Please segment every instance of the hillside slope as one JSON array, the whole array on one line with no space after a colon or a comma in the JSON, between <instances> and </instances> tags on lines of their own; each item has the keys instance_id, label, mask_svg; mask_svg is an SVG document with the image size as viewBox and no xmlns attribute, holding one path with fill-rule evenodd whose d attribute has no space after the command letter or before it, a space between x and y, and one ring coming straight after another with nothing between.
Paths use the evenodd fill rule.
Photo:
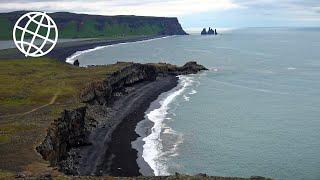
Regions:
<instances>
[{"instance_id":1,"label":"hillside slope","mask_svg":"<svg viewBox=\"0 0 320 180\"><path fill-rule=\"evenodd\" d=\"M64 12L59 12L55 13L48 13L53 18L57 25L59 30L59 38L86 38L109 37L119 37L149 35L186 35L186 32L182 28L177 18L156 17L134 16L107 16L95 15L79 14ZM0 40L12 39L12 30L15 23L21 15L25 14L27 11L18 11L16 12L4 13L0 13Z\"/></svg>"}]
</instances>

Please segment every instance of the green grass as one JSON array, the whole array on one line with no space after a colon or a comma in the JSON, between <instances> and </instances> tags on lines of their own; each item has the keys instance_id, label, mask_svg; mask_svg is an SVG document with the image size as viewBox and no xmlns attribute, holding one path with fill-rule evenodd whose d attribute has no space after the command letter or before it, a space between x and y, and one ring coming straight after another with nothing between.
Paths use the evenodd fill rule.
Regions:
<instances>
[{"instance_id":1,"label":"green grass","mask_svg":"<svg viewBox=\"0 0 320 180\"><path fill-rule=\"evenodd\" d=\"M108 21L100 22L94 19L85 19L81 22L71 21L63 24L58 27L59 33L59 38L112 38L121 37L138 36L142 36L157 35L165 29L161 24L153 23L155 24L147 23L141 23L133 25L129 25L128 23L121 23L116 21L112 22ZM0 16L0 40L12 40L12 34L13 26L15 22L11 22L8 18L4 16ZM39 33L45 37L47 33L47 28L40 28ZM35 23L30 23L28 27L29 30L34 31L37 26ZM16 35L18 39L21 37L22 30L17 30ZM27 33L24 35L27 39L33 36ZM50 36L53 37L54 33L50 33Z\"/></svg>"},{"instance_id":2,"label":"green grass","mask_svg":"<svg viewBox=\"0 0 320 180\"><path fill-rule=\"evenodd\" d=\"M34 149L45 136L47 128L53 120L61 116L61 112L66 109L72 109L83 105L78 99L80 91L86 87L87 83L106 79L108 75L128 65L125 63L88 68L81 68L51 59L45 58L26 58L28 59L6 60L0 60L0 163L0 169L20 171L27 166L34 164L43 163L43 161L35 151ZM0 172L0 179L9 175L4 171ZM58 97L53 104L49 104L53 97ZM43 166L46 171L47 165Z\"/></svg>"},{"instance_id":3,"label":"green grass","mask_svg":"<svg viewBox=\"0 0 320 180\"><path fill-rule=\"evenodd\" d=\"M130 28L128 24L113 24L111 25L107 23L106 22L104 36L109 37L129 36L133 36L150 35L155 35L159 33L162 29L160 25L149 25L145 24L141 26L134 28Z\"/></svg>"},{"instance_id":4,"label":"green grass","mask_svg":"<svg viewBox=\"0 0 320 180\"><path fill-rule=\"evenodd\" d=\"M0 143L6 143L10 142L10 140L9 136L5 135L0 135Z\"/></svg>"},{"instance_id":5,"label":"green grass","mask_svg":"<svg viewBox=\"0 0 320 180\"><path fill-rule=\"evenodd\" d=\"M107 73L111 73L119 69L123 65L112 65L93 68L80 68L53 60L42 58L33 59L31 58L21 60L4 60L0 61L0 107L13 112L20 112L20 110L30 109L33 107L49 103L53 96L58 95L58 102L63 103L66 101L76 100L79 90L85 86L87 82L94 80L100 80L105 78Z\"/></svg>"},{"instance_id":6,"label":"green grass","mask_svg":"<svg viewBox=\"0 0 320 180\"><path fill-rule=\"evenodd\" d=\"M3 17L0 16L0 26L1 24L0 31L0 39L11 39L12 37L12 32L13 26L9 20L7 18Z\"/></svg>"},{"instance_id":7,"label":"green grass","mask_svg":"<svg viewBox=\"0 0 320 180\"><path fill-rule=\"evenodd\" d=\"M59 37L62 38L76 38L77 36L77 25L75 21L70 21L72 22L68 22L65 27L59 30Z\"/></svg>"},{"instance_id":8,"label":"green grass","mask_svg":"<svg viewBox=\"0 0 320 180\"><path fill-rule=\"evenodd\" d=\"M85 20L85 21L81 23L79 33L78 31L77 37L82 38L88 38L99 37L103 36L103 32L98 30L97 28L97 24L98 25L96 21L92 20Z\"/></svg>"},{"instance_id":9,"label":"green grass","mask_svg":"<svg viewBox=\"0 0 320 180\"><path fill-rule=\"evenodd\" d=\"M9 171L7 171L0 169L0 180L10 179L14 179L14 173L13 173Z\"/></svg>"}]
</instances>

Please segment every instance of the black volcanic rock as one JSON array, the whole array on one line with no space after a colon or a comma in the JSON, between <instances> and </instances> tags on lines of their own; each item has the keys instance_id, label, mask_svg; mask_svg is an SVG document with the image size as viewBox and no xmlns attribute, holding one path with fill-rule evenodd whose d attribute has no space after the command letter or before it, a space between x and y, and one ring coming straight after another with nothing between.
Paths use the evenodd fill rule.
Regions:
<instances>
[{"instance_id":1,"label":"black volcanic rock","mask_svg":"<svg viewBox=\"0 0 320 180\"><path fill-rule=\"evenodd\" d=\"M209 35L214 35L215 33L215 31L209 27L208 34Z\"/></svg>"},{"instance_id":2,"label":"black volcanic rock","mask_svg":"<svg viewBox=\"0 0 320 180\"><path fill-rule=\"evenodd\" d=\"M217 30L216 29L212 29L210 26L207 32L205 27L204 29L203 29L201 33L201 35L217 35Z\"/></svg>"},{"instance_id":3,"label":"black volcanic rock","mask_svg":"<svg viewBox=\"0 0 320 180\"><path fill-rule=\"evenodd\" d=\"M197 62L193 61L189 62L188 62L183 66L179 69L177 74L195 74L199 72L200 71L208 70L207 68L202 65L197 64Z\"/></svg>"},{"instance_id":4,"label":"black volcanic rock","mask_svg":"<svg viewBox=\"0 0 320 180\"><path fill-rule=\"evenodd\" d=\"M79 68L80 65L79 60L75 60L73 63L74 66L78 66Z\"/></svg>"},{"instance_id":5,"label":"black volcanic rock","mask_svg":"<svg viewBox=\"0 0 320 180\"><path fill-rule=\"evenodd\" d=\"M201 33L201 35L207 35L206 27L205 29L204 27Z\"/></svg>"}]
</instances>

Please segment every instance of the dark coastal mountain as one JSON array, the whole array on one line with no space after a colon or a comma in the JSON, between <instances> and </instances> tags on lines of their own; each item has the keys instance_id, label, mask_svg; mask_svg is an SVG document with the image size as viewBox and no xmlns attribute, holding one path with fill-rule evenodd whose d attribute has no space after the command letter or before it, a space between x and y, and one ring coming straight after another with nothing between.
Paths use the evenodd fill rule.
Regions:
<instances>
[{"instance_id":1,"label":"dark coastal mountain","mask_svg":"<svg viewBox=\"0 0 320 180\"><path fill-rule=\"evenodd\" d=\"M156 35L185 35L187 34L182 28L177 18L161 17L132 16L107 16L95 15L79 14L64 12L59 12L55 13L48 13L53 18L57 25L59 30L59 38L80 38L115 37L136 36L147 35L145 36ZM11 39L12 37L12 30L15 23L18 19L20 17L28 11L18 11L16 12L4 13L0 13L0 40Z\"/></svg>"}]
</instances>

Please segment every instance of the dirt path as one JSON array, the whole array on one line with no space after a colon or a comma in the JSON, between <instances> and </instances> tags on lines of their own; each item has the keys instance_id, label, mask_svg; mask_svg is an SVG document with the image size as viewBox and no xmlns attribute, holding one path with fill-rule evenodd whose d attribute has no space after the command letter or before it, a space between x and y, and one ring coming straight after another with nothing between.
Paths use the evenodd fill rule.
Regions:
<instances>
[{"instance_id":1,"label":"dirt path","mask_svg":"<svg viewBox=\"0 0 320 180\"><path fill-rule=\"evenodd\" d=\"M25 115L29 114L43 108L48 106L54 104L58 96L58 94L55 94L52 98L50 102L49 103L33 109L29 111L24 113L20 113L20 114Z\"/></svg>"},{"instance_id":2,"label":"dirt path","mask_svg":"<svg viewBox=\"0 0 320 180\"><path fill-rule=\"evenodd\" d=\"M12 114L8 115L4 115L0 116L0 118L11 117L22 115L26 115L34 112L43 108L51 105L55 103L55 102L58 97L59 93L58 93L54 95L51 99L49 103L33 109L29 111L22 113Z\"/></svg>"}]
</instances>

